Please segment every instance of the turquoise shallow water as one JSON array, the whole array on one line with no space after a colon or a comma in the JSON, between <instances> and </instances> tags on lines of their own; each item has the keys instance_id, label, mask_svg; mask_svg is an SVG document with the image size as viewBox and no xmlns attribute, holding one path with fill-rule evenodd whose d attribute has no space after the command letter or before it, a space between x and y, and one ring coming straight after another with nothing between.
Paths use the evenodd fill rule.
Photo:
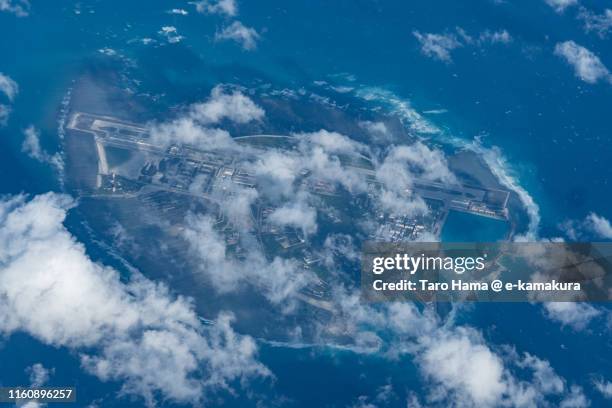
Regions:
<instances>
[{"instance_id":1,"label":"turquoise shallow water","mask_svg":"<svg viewBox=\"0 0 612 408\"><path fill-rule=\"evenodd\" d=\"M472 214L456 211L451 211L448 216L442 232L441 240L445 242L470 242L474 241L487 242L493 242L502 240L507 237L509 226L508 222L477 216Z\"/></svg>"}]
</instances>

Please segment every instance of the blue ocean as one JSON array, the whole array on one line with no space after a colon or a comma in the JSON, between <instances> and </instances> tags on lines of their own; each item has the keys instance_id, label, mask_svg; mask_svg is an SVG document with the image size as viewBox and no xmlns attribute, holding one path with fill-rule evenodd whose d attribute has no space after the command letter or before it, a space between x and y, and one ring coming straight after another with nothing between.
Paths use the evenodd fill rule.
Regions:
<instances>
[{"instance_id":1,"label":"blue ocean","mask_svg":"<svg viewBox=\"0 0 612 408\"><path fill-rule=\"evenodd\" d=\"M553 52L556 44L570 40L594 52L604 64L612 67L611 39L583 30L577 7L604 13L601 2L581 0L580 5L557 12L544 1L394 1L360 0L275 2L266 0L238 2L240 22L258 31L257 49L247 50L232 41L215 41L215 36L229 21L226 15L198 13L194 4L184 1L123 2L91 0L50 2L31 0L27 18L0 11L0 72L10 76L19 86L6 126L0 127L0 196L65 191L61 177L51 166L33 160L22 151L23 131L32 124L41 131L40 146L51 154L62 150L61 121L76 80L84 76L97 76L132 94L137 102L110 99L108 112L125 111L127 120L140 123L173 117L184 105L204 99L217 83L231 83L246 89L318 92L333 99L357 117L386 112L404 116L406 127L431 126L436 132L422 131L421 139L445 148L477 145L506 177L506 181L528 197L525 223L536 225L532 239L602 240L585 232L569 238L563 225L579 225L591 212L612 220L612 129L609 112L612 105L612 84L608 78L589 84L575 75L573 68ZM259 340L259 359L275 376L253 384L251 390L210 396L204 406L344 407L405 406L414 393L426 407L425 395L430 385L409 356L393 358L318 344L290 345ZM459 304L452 312L456 323L476 327L495 351L511 346L519 353L527 352L545 360L569 383L580 385L593 407L606 406L612 401L593 387L594 378L612 379L609 307L598 305L602 312L582 331L547 319L539 304ZM22 332L0 339L0 385L27 384L26 367L40 361L55 370L49 385L74 385L78 390L78 405L84 407L141 407L144 400L122 392L122 381L103 380L81 369L79 353L66 347L47 345ZM442 234L442 241L494 241L506 239L509 227L501 222L452 211ZM78 211L66 220L67 229L83 244L94 261L122 268L88 233ZM442 59L426 56L415 33L447 33L457 42ZM479 35L504 29L512 36L508 41L481 46ZM394 393L384 401L363 398L390 387ZM157 406L185 406L156 395ZM296 121L295 132L312 130L306 119L302 128ZM161 27L174 27L168 37ZM186 10L186 14L168 12L174 9ZM316 88L323 80L327 89ZM370 92L370 97L353 98Z\"/></svg>"}]
</instances>

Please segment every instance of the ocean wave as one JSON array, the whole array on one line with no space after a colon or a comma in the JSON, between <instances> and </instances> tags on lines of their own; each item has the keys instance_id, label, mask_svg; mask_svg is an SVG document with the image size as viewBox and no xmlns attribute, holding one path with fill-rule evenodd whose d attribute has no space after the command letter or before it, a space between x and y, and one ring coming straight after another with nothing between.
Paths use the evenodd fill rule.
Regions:
<instances>
[{"instance_id":1,"label":"ocean wave","mask_svg":"<svg viewBox=\"0 0 612 408\"><path fill-rule=\"evenodd\" d=\"M525 233L515 237L515 241L534 241L538 240L538 231L541 219L540 210L539 206L525 188L521 186L518 178L503 155L500 148L495 146L488 148L483 146L477 137L474 141L466 145L467 148L475 152L481 157L502 185L516 193L527 213L529 220L529 224Z\"/></svg>"},{"instance_id":2,"label":"ocean wave","mask_svg":"<svg viewBox=\"0 0 612 408\"><path fill-rule=\"evenodd\" d=\"M404 125L416 132L422 134L440 134L442 130L426 119L412 107L409 101L401 98L390 91L379 87L364 87L356 90L355 94L364 100L378 103L386 107L391 114L397 115Z\"/></svg>"}]
</instances>

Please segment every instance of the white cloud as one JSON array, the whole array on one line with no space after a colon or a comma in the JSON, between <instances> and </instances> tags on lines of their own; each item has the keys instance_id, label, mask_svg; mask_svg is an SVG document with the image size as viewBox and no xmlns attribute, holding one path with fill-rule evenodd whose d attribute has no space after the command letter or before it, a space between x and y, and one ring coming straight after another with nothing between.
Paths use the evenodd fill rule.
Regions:
<instances>
[{"instance_id":1,"label":"white cloud","mask_svg":"<svg viewBox=\"0 0 612 408\"><path fill-rule=\"evenodd\" d=\"M427 406L482 407L525 407L548 406L562 400L580 402L581 391L579 387L568 387L566 381L555 372L549 362L527 353L520 355L512 348L507 346L496 347L498 351L488 346L481 333L473 328L453 325L452 319L443 324L435 313L430 310L419 310L414 305L405 303L391 303L377 307L359 302L359 295L340 291L334 293L334 303L340 317L325 324L325 330L364 339L369 337L368 347L350 347L353 351L366 353L377 351L394 360L405 353L413 356L418 367L427 381L422 394ZM380 332L385 332L385 343L376 334ZM380 342L377 347L377 337Z\"/></svg>"},{"instance_id":2,"label":"white cloud","mask_svg":"<svg viewBox=\"0 0 612 408\"><path fill-rule=\"evenodd\" d=\"M577 222L570 220L566 220L558 225L558 228L571 240L577 240L581 232L579 228L578 229L579 225Z\"/></svg>"},{"instance_id":3,"label":"white cloud","mask_svg":"<svg viewBox=\"0 0 612 408\"><path fill-rule=\"evenodd\" d=\"M480 47L489 44L508 44L513 40L508 30L502 30L494 31L486 30L475 36L470 35L462 27L456 27L456 34L452 33L437 34L435 33L421 33L417 31L412 32L420 43L422 53L429 57L443 61L448 63L452 61L451 52L455 49L466 46L476 46Z\"/></svg>"},{"instance_id":4,"label":"white cloud","mask_svg":"<svg viewBox=\"0 0 612 408\"><path fill-rule=\"evenodd\" d=\"M30 5L29 0L0 0L0 12L7 12L12 13L19 17L25 17L29 15Z\"/></svg>"},{"instance_id":5,"label":"white cloud","mask_svg":"<svg viewBox=\"0 0 612 408\"><path fill-rule=\"evenodd\" d=\"M393 215L404 216L413 216L425 214L429 211L425 202L421 197L407 193L407 190L400 191L392 189L384 189L384 187L380 193L379 202L381 209Z\"/></svg>"},{"instance_id":6,"label":"white cloud","mask_svg":"<svg viewBox=\"0 0 612 408\"><path fill-rule=\"evenodd\" d=\"M6 75L0 72L0 92L4 93L8 99L12 102L19 91L18 85L13 79Z\"/></svg>"},{"instance_id":7,"label":"white cloud","mask_svg":"<svg viewBox=\"0 0 612 408\"><path fill-rule=\"evenodd\" d=\"M426 203L419 197L412 194L411 186L416 179L441 182L447 184L453 184L458 182L449 169L444 155L438 150L430 149L420 141L410 145L404 145L392 147L380 166L375 170L376 179L383 185L380 197L380 203L383 209L397 215L413 215L427 213Z\"/></svg>"},{"instance_id":8,"label":"white cloud","mask_svg":"<svg viewBox=\"0 0 612 408\"><path fill-rule=\"evenodd\" d=\"M344 155L350 155L368 151L367 147L339 133L322 130L315 132L294 134L293 136L299 139L297 152L269 150L259 156L257 161L245 165L249 170L254 172L263 189L272 196L282 195L286 196L293 193L293 183L298 175L303 172L308 173L314 179L340 185L351 191L365 191L367 186L364 174L342 165L339 156Z\"/></svg>"},{"instance_id":9,"label":"white cloud","mask_svg":"<svg viewBox=\"0 0 612 408\"><path fill-rule=\"evenodd\" d=\"M185 37L181 35L179 35L177 30L176 27L172 26L163 26L158 33L160 35L166 38L168 42L173 44L178 43L184 39Z\"/></svg>"},{"instance_id":10,"label":"white cloud","mask_svg":"<svg viewBox=\"0 0 612 408\"><path fill-rule=\"evenodd\" d=\"M120 54L118 54L116 50L113 49L108 47L103 47L105 48L98 49L98 52L109 57L120 56Z\"/></svg>"},{"instance_id":11,"label":"white cloud","mask_svg":"<svg viewBox=\"0 0 612 408\"><path fill-rule=\"evenodd\" d=\"M323 181L342 186L350 191L361 192L365 191L367 185L364 174L341 164L340 156L357 154L368 150L366 146L336 132L322 130L314 132L293 134L299 141L296 151L285 151L269 150L258 156L257 160L246 165L247 169L255 174L258 181L258 185L267 195L276 196L291 196L295 193L293 184L300 173L309 175L309 180Z\"/></svg>"},{"instance_id":12,"label":"white cloud","mask_svg":"<svg viewBox=\"0 0 612 408\"><path fill-rule=\"evenodd\" d=\"M184 15L183 16L190 14L185 10L180 8L174 8L172 9L167 11L168 14L180 15Z\"/></svg>"},{"instance_id":13,"label":"white cloud","mask_svg":"<svg viewBox=\"0 0 612 408\"><path fill-rule=\"evenodd\" d=\"M258 189L240 186L228 180L227 183L222 183L215 185L211 195L220 202L224 202L224 204L220 209L226 220L234 227L238 228L239 231L249 231L253 226L252 206L259 197Z\"/></svg>"},{"instance_id":14,"label":"white cloud","mask_svg":"<svg viewBox=\"0 0 612 408\"><path fill-rule=\"evenodd\" d=\"M22 151L26 152L29 156L43 162L43 153L42 149L40 145L40 134L38 130L32 125L31 125L23 131L25 139L22 145Z\"/></svg>"},{"instance_id":15,"label":"white cloud","mask_svg":"<svg viewBox=\"0 0 612 408\"><path fill-rule=\"evenodd\" d=\"M352 262L358 262L361 258L361 253L354 243L354 240L352 236L347 234L333 233L328 235L325 239L322 253L323 261L328 269L333 271L339 268L339 266L336 262L336 257L340 257Z\"/></svg>"},{"instance_id":16,"label":"white cloud","mask_svg":"<svg viewBox=\"0 0 612 408\"><path fill-rule=\"evenodd\" d=\"M417 359L425 376L434 382L428 397L432 402L461 407L524 407L549 406L547 398L552 397L553 401L561 397L567 407L581 407L580 403L586 401L580 387L572 386L568 388L565 380L554 371L549 362L527 353L520 356L512 349L506 346L501 348L507 353L495 353L485 342L481 334L469 327L441 327L420 340L425 348L416 350ZM516 368L521 373L520 377L516 375Z\"/></svg>"},{"instance_id":17,"label":"white cloud","mask_svg":"<svg viewBox=\"0 0 612 408\"><path fill-rule=\"evenodd\" d=\"M480 35L479 40L482 42L486 43L486 42L495 44L496 43L506 44L512 41L512 37L507 30L491 31L486 30Z\"/></svg>"},{"instance_id":18,"label":"white cloud","mask_svg":"<svg viewBox=\"0 0 612 408\"><path fill-rule=\"evenodd\" d=\"M419 31L414 31L413 34L416 37L420 44L422 53L427 56L436 59L446 62L451 62L451 58L450 51L463 46L458 40L455 35L451 34L420 33Z\"/></svg>"},{"instance_id":19,"label":"white cloud","mask_svg":"<svg viewBox=\"0 0 612 408\"><path fill-rule=\"evenodd\" d=\"M6 126L7 123L11 112L11 107L7 105L1 104L0 105L0 126Z\"/></svg>"},{"instance_id":20,"label":"white cloud","mask_svg":"<svg viewBox=\"0 0 612 408\"><path fill-rule=\"evenodd\" d=\"M11 103L19 92L19 87L17 83L11 78L7 75L0 72L0 94L4 94ZM10 105L0 103L0 127L6 125L12 110ZM2 0L0 0L0 10L2 10Z\"/></svg>"},{"instance_id":21,"label":"white cloud","mask_svg":"<svg viewBox=\"0 0 612 408\"><path fill-rule=\"evenodd\" d=\"M316 209L308 205L305 199L297 199L299 200L290 202L274 210L270 215L268 219L272 224L280 226L290 226L301 229L305 236L313 234L317 231L317 214Z\"/></svg>"},{"instance_id":22,"label":"white cloud","mask_svg":"<svg viewBox=\"0 0 612 408\"><path fill-rule=\"evenodd\" d=\"M208 14L222 14L227 16L232 17L236 16L238 12L238 8L235 0L203 0L194 2L193 2L198 12Z\"/></svg>"},{"instance_id":23,"label":"white cloud","mask_svg":"<svg viewBox=\"0 0 612 408\"><path fill-rule=\"evenodd\" d=\"M258 187L268 195L295 198L296 193L294 183L299 174L306 175L307 180L331 183L335 186L340 186L354 193L362 193L368 191L367 172L342 164L341 157L355 157L361 154L371 157L372 153L368 147L339 133L322 130L316 132L295 134L299 141L297 152L279 152L271 150L259 155L258 160L246 166L248 170L254 174L258 181ZM373 164L376 177L381 184L381 192L374 197L375 204L385 210L398 215L413 215L427 212L425 201L411 193L410 187L415 179L454 184L458 181L450 171L443 153L435 149L430 149L421 142L410 145L393 146L380 163L376 159Z\"/></svg>"},{"instance_id":24,"label":"white cloud","mask_svg":"<svg viewBox=\"0 0 612 408\"><path fill-rule=\"evenodd\" d=\"M330 132L324 129L322 129L316 132L296 134L296 136L301 138L303 142L307 141L309 144L320 146L328 153L345 154L356 154L367 149L365 146L351 139L346 136L336 132Z\"/></svg>"},{"instance_id":25,"label":"white cloud","mask_svg":"<svg viewBox=\"0 0 612 408\"><path fill-rule=\"evenodd\" d=\"M612 239L612 226L609 220L592 212L586 217L585 225L591 232L595 233L598 237L606 239Z\"/></svg>"},{"instance_id":26,"label":"white cloud","mask_svg":"<svg viewBox=\"0 0 612 408\"><path fill-rule=\"evenodd\" d=\"M554 52L574 68L575 75L587 83L596 84L599 80L612 81L610 73L605 65L601 61L599 57L584 47L577 44L573 41L567 41L556 44Z\"/></svg>"},{"instance_id":27,"label":"white cloud","mask_svg":"<svg viewBox=\"0 0 612 408\"><path fill-rule=\"evenodd\" d=\"M460 400L469 400L474 406L485 407L497 405L506 391L506 386L504 378L504 366L501 358L496 355L478 339L474 339L475 335L466 331L460 330L455 334L449 334L432 340L420 358L422 370L426 376L445 388L456 394L455 399Z\"/></svg>"},{"instance_id":28,"label":"white cloud","mask_svg":"<svg viewBox=\"0 0 612 408\"><path fill-rule=\"evenodd\" d=\"M337 312L332 320L321 325L320 336L325 341L324 333L338 333L355 339L351 346L344 347L359 353L377 353L394 360L406 354L411 355L426 380L422 395L428 406L477 407L520 407L557 406L562 399L569 407L571 401L581 402L581 388L573 386L568 388L566 380L557 374L549 362L527 353L520 355L511 347L503 346L493 348L488 345L480 332L467 326L455 326L452 317L443 323L432 309L421 310L412 304L404 303L392 303L375 306L360 302L358 293L336 290L332 295ZM385 341L377 335L385 332ZM419 402L412 398L409 402Z\"/></svg>"},{"instance_id":29,"label":"white cloud","mask_svg":"<svg viewBox=\"0 0 612 408\"><path fill-rule=\"evenodd\" d=\"M296 302L295 295L307 285L315 280L314 275L309 271L304 270L299 262L293 259L283 259L276 256L272 261L268 261L261 250L253 240L252 236L242 231L245 239L241 242L247 247L246 259L241 262L228 253L225 239L215 228L215 220L208 216L190 214L187 218L186 227L182 233L193 255L198 257L200 264L200 271L217 290L222 293L241 290L249 287L254 287L260 290L269 301L275 304L282 304L290 307Z\"/></svg>"},{"instance_id":30,"label":"white cloud","mask_svg":"<svg viewBox=\"0 0 612 408\"><path fill-rule=\"evenodd\" d=\"M220 86L216 86L211 92L209 99L205 102L193 104L190 109L192 117L203 124L210 124L217 123L225 119L241 124L262 120L265 115L264 110L253 102L249 97L238 91L233 91L228 93Z\"/></svg>"},{"instance_id":31,"label":"white cloud","mask_svg":"<svg viewBox=\"0 0 612 408\"><path fill-rule=\"evenodd\" d=\"M594 381L594 385L597 390L601 393L604 398L608 399L612 399L612 382L604 380L605 379L599 379Z\"/></svg>"},{"instance_id":32,"label":"white cloud","mask_svg":"<svg viewBox=\"0 0 612 408\"><path fill-rule=\"evenodd\" d=\"M40 144L40 133L32 124L23 131L25 138L22 144L22 151L28 154L28 156L40 162L49 164L54 167L57 171L62 172L64 165L61 155L57 153L52 155L43 150Z\"/></svg>"},{"instance_id":33,"label":"white cloud","mask_svg":"<svg viewBox=\"0 0 612 408\"><path fill-rule=\"evenodd\" d=\"M428 406L479 407L525 407L548 406L546 399L551 395L554 401L566 394L567 389L565 380L556 374L548 362L526 353L521 357L511 349L505 353L496 352L488 346L480 333L471 327L455 327L451 321L444 325L430 309L421 311L411 304L401 303L386 304L382 307L375 307L359 302L358 295L340 292L335 294L335 307L339 310L340 320L326 323L326 330L350 335L354 338L369 338L368 347L350 347L353 351L366 353L377 351L394 360L404 354L412 355L420 370L427 381L422 393ZM385 332L386 342L382 341L376 333ZM380 342L377 347L377 337ZM520 373L520 379L515 373Z\"/></svg>"},{"instance_id":34,"label":"white cloud","mask_svg":"<svg viewBox=\"0 0 612 408\"><path fill-rule=\"evenodd\" d=\"M459 37L465 44L474 45L480 46L488 44L506 44L512 42L512 37L508 31L504 29L495 31L485 30L475 37L469 34L461 27L457 27L456 30Z\"/></svg>"},{"instance_id":35,"label":"white cloud","mask_svg":"<svg viewBox=\"0 0 612 408\"><path fill-rule=\"evenodd\" d=\"M103 380L116 379L124 379L124 391L145 396L149 406L154 397L152 391L158 389L168 398L182 402L190 402L196 404L204 398L206 390L231 389L229 383L237 379L245 380L250 377L266 377L271 375L267 368L254 359L257 349L254 339L248 336L237 335L230 326L234 316L224 312L218 316L212 330L208 331L205 338L193 328L186 330L179 326L162 329L145 330L139 338L125 341L115 341L105 347L104 355L83 355L82 360L85 367ZM205 378L198 378L198 373L205 371Z\"/></svg>"},{"instance_id":36,"label":"white cloud","mask_svg":"<svg viewBox=\"0 0 612 408\"><path fill-rule=\"evenodd\" d=\"M568 7L573 6L578 4L578 0L544 0L545 2L557 12L560 13L564 11L568 8Z\"/></svg>"},{"instance_id":37,"label":"white cloud","mask_svg":"<svg viewBox=\"0 0 612 408\"><path fill-rule=\"evenodd\" d=\"M548 361L542 360L530 354L526 353L523 359L517 362L517 365L522 368L528 368L532 370L533 377L531 383L539 389L545 394L560 394L564 392L565 386L565 381L558 375L556 373Z\"/></svg>"},{"instance_id":38,"label":"white cloud","mask_svg":"<svg viewBox=\"0 0 612 408\"><path fill-rule=\"evenodd\" d=\"M256 349L253 339L234 333L230 326L231 316L221 313L216 325L203 327L189 299L173 297L165 286L153 283L135 272L127 284L121 280L117 271L89 259L83 246L63 226L67 211L75 204L68 196L49 193L28 200L21 195L0 202L0 312L4 317L0 323L0 332L7 335L17 331L25 332L49 345L68 347L78 353L85 368L102 379L123 381L125 392L141 395L150 406L158 392L171 401L198 403L209 390L228 387L230 381L270 375L269 371L255 359Z\"/></svg>"},{"instance_id":39,"label":"white cloud","mask_svg":"<svg viewBox=\"0 0 612 408\"><path fill-rule=\"evenodd\" d=\"M360 121L359 126L367 131L371 137L373 141L379 143L384 142L388 142L393 140L393 136L388 128L384 122Z\"/></svg>"},{"instance_id":40,"label":"white cloud","mask_svg":"<svg viewBox=\"0 0 612 408\"><path fill-rule=\"evenodd\" d=\"M584 394L581 387L575 385L570 388L570 392L561 402L559 406L561 408L585 408L590 406L590 402Z\"/></svg>"},{"instance_id":41,"label":"white cloud","mask_svg":"<svg viewBox=\"0 0 612 408\"><path fill-rule=\"evenodd\" d=\"M559 322L564 326L569 326L576 330L582 330L586 328L593 319L601 315L601 311L587 303L575 302L550 302L548 303L544 303L545 315L550 319Z\"/></svg>"},{"instance_id":42,"label":"white cloud","mask_svg":"<svg viewBox=\"0 0 612 408\"><path fill-rule=\"evenodd\" d=\"M30 383L32 387L40 387L46 384L49 380L51 375L54 371L54 369L48 369L44 367L41 363L36 363L26 369L26 371L29 375Z\"/></svg>"},{"instance_id":43,"label":"white cloud","mask_svg":"<svg viewBox=\"0 0 612 408\"><path fill-rule=\"evenodd\" d=\"M190 117L183 117L173 121L154 125L150 129L150 137L152 142L157 145L167 146L173 144L185 144L210 150L221 149L226 149L235 145L230 135L227 131L221 129L204 127L200 125Z\"/></svg>"},{"instance_id":44,"label":"white cloud","mask_svg":"<svg viewBox=\"0 0 612 408\"><path fill-rule=\"evenodd\" d=\"M385 159L383 165L387 163L395 165L411 173L414 178L430 181L437 181L446 184L456 184L457 180L448 167L448 164L444 155L440 150L428 147L419 141L411 145L394 146ZM392 179L390 173L386 179L390 184Z\"/></svg>"},{"instance_id":45,"label":"white cloud","mask_svg":"<svg viewBox=\"0 0 612 408\"><path fill-rule=\"evenodd\" d=\"M590 32L594 32L598 34L600 38L606 38L609 33L612 29L612 9L605 9L602 14L596 14L589 10L582 7L578 15L578 18L583 21L585 31L588 33Z\"/></svg>"},{"instance_id":46,"label":"white cloud","mask_svg":"<svg viewBox=\"0 0 612 408\"><path fill-rule=\"evenodd\" d=\"M304 154L304 167L311 172L314 178L341 185L349 191L354 192L366 191L367 185L364 175L359 173L342 165L337 155L331 155L321 146L308 144L303 147L302 154Z\"/></svg>"},{"instance_id":47,"label":"white cloud","mask_svg":"<svg viewBox=\"0 0 612 408\"><path fill-rule=\"evenodd\" d=\"M289 196L293 191L293 184L298 174L302 167L302 162L301 158L278 150L267 150L259 156L257 161L250 163L246 165L248 171L256 175L258 182L258 187L273 199L277 196Z\"/></svg>"},{"instance_id":48,"label":"white cloud","mask_svg":"<svg viewBox=\"0 0 612 408\"><path fill-rule=\"evenodd\" d=\"M209 274L213 284L219 291L224 292L234 290L239 284L239 276L236 276L239 272L237 265L233 265L231 261L226 261L226 245L224 239L214 228L215 222L211 217L191 215L187 219L187 226L183 232L183 236L189 244L192 251L206 262L201 267L205 273Z\"/></svg>"},{"instance_id":49,"label":"white cloud","mask_svg":"<svg viewBox=\"0 0 612 408\"><path fill-rule=\"evenodd\" d=\"M42 408L46 405L43 405L37 402L33 401L29 401L24 404L25 405L20 405L20 408Z\"/></svg>"},{"instance_id":50,"label":"white cloud","mask_svg":"<svg viewBox=\"0 0 612 408\"><path fill-rule=\"evenodd\" d=\"M590 212L583 221L567 220L560 224L559 227L571 240L587 240L594 237L601 239L612 239L612 225L608 219L593 212Z\"/></svg>"},{"instance_id":51,"label":"white cloud","mask_svg":"<svg viewBox=\"0 0 612 408\"><path fill-rule=\"evenodd\" d=\"M218 86L212 90L209 98L204 102L194 104L189 107L187 114L172 121L159 124L151 124L150 129L150 136L153 143L166 146L174 143L179 144L187 144L206 149L226 149L236 145L227 131L209 126L225 120L240 124L262 120L265 115L265 111L249 98L238 91L227 93L222 87Z\"/></svg>"},{"instance_id":52,"label":"white cloud","mask_svg":"<svg viewBox=\"0 0 612 408\"><path fill-rule=\"evenodd\" d=\"M228 26L224 27L221 31L217 31L215 35L215 41L231 40L238 43L246 50L254 50L257 46L257 42L260 38L260 36L255 29L245 26L239 21L235 21Z\"/></svg>"}]
</instances>

